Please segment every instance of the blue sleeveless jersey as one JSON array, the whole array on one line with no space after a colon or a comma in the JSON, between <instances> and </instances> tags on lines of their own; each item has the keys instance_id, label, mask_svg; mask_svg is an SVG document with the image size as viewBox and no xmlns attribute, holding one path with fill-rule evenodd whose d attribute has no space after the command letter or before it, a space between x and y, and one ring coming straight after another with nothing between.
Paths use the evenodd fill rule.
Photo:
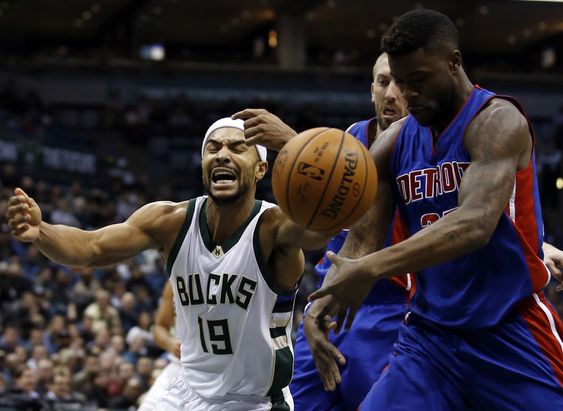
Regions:
<instances>
[{"instance_id":1,"label":"blue sleeveless jersey","mask_svg":"<svg viewBox=\"0 0 563 411\"><path fill-rule=\"evenodd\" d=\"M470 328L481 328L495 325L522 300L545 286L549 280L549 273L542 260L543 224L541 214L533 154L528 167L517 172L514 191L488 244L482 248L458 258L416 273L416 292L411 301L412 311L432 321L447 326ZM397 137L392 157L392 175L395 180L394 193L401 217L411 235L441 218L458 207L458 191L463 174L472 161L464 147L464 133L470 122L492 98L504 98L509 100L521 111L520 105L509 97L497 96L489 91L475 87L456 117L438 138L434 148L431 130L420 125L409 115Z\"/></svg>"},{"instance_id":2,"label":"blue sleeveless jersey","mask_svg":"<svg viewBox=\"0 0 563 411\"><path fill-rule=\"evenodd\" d=\"M387 281L380 281L376 283L367 297L365 302L381 303L399 300L405 301L408 297L408 293L413 285L411 282L411 275L406 275L393 277ZM369 142L368 130L371 122L376 122L375 118L360 121L350 126L346 131L357 138L367 147ZM339 252L348 234L348 230L344 230L332 238L326 247L326 251L331 251L335 253ZM320 287L325 276L332 263L326 256L326 252L324 256L316 265L314 269L319 280L318 285ZM393 237L397 241L404 238L403 234L398 230L393 231L393 227L397 228L395 223L388 231L385 246L389 246L393 241Z\"/></svg>"}]
</instances>

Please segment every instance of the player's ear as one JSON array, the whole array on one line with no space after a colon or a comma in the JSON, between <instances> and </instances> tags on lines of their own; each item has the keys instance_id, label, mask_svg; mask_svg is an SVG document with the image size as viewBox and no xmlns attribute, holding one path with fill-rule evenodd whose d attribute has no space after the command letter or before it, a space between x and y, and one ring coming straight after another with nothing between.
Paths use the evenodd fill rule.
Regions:
<instances>
[{"instance_id":1,"label":"player's ear","mask_svg":"<svg viewBox=\"0 0 563 411\"><path fill-rule=\"evenodd\" d=\"M268 162L266 161L260 161L256 164L255 169L255 175L256 181L258 181L262 179L265 175L267 171L268 167Z\"/></svg>"},{"instance_id":2,"label":"player's ear","mask_svg":"<svg viewBox=\"0 0 563 411\"><path fill-rule=\"evenodd\" d=\"M371 102L374 103L375 103L375 82L372 82L370 88L371 98Z\"/></svg>"},{"instance_id":3,"label":"player's ear","mask_svg":"<svg viewBox=\"0 0 563 411\"><path fill-rule=\"evenodd\" d=\"M462 66L462 59L461 52L458 50L454 50L450 53L449 60L449 66L450 72L454 75L455 75L461 70Z\"/></svg>"}]
</instances>

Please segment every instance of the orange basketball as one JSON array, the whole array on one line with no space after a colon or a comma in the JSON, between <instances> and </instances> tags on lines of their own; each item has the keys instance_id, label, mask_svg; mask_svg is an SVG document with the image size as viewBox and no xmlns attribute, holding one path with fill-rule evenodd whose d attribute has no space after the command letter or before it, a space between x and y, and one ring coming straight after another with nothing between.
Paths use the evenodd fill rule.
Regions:
<instances>
[{"instance_id":1,"label":"orange basketball","mask_svg":"<svg viewBox=\"0 0 563 411\"><path fill-rule=\"evenodd\" d=\"M377 171L373 160L369 152L360 141L353 136L341 130L332 128L314 128L301 133L289 141L278 154L273 168L272 177L273 192L279 206L287 216L300 225L315 231L323 231L347 228L360 218L367 210L374 199L377 186Z\"/></svg>"}]
</instances>

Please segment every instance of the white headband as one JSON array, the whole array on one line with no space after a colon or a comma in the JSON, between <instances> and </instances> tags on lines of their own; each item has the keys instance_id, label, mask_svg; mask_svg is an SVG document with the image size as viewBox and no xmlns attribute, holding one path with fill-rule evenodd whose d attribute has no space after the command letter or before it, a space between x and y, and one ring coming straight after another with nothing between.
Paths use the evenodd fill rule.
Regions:
<instances>
[{"instance_id":1,"label":"white headband","mask_svg":"<svg viewBox=\"0 0 563 411\"><path fill-rule=\"evenodd\" d=\"M206 132L201 148L201 155L203 159L205 146L207 142L209 136L215 131L220 128L229 127L238 129L244 132L244 121L240 119L233 119L229 117L225 117L220 119L216 121L210 126ZM260 159L262 161L266 161L267 157L267 151L266 147L259 145L255 145Z\"/></svg>"}]
</instances>

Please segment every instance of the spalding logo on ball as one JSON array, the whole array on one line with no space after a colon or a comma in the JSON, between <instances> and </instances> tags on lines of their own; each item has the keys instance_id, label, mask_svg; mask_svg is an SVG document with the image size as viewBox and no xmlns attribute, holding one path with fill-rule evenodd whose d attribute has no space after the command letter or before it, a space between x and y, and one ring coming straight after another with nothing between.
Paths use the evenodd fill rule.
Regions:
<instances>
[{"instance_id":1,"label":"spalding logo on ball","mask_svg":"<svg viewBox=\"0 0 563 411\"><path fill-rule=\"evenodd\" d=\"M353 136L341 130L332 128L315 128L303 132L294 137L283 147L275 162L272 175L272 188L279 207L296 223L312 230L323 231L347 228L360 218L368 209L373 201L377 187L377 171L369 151Z\"/></svg>"}]
</instances>

